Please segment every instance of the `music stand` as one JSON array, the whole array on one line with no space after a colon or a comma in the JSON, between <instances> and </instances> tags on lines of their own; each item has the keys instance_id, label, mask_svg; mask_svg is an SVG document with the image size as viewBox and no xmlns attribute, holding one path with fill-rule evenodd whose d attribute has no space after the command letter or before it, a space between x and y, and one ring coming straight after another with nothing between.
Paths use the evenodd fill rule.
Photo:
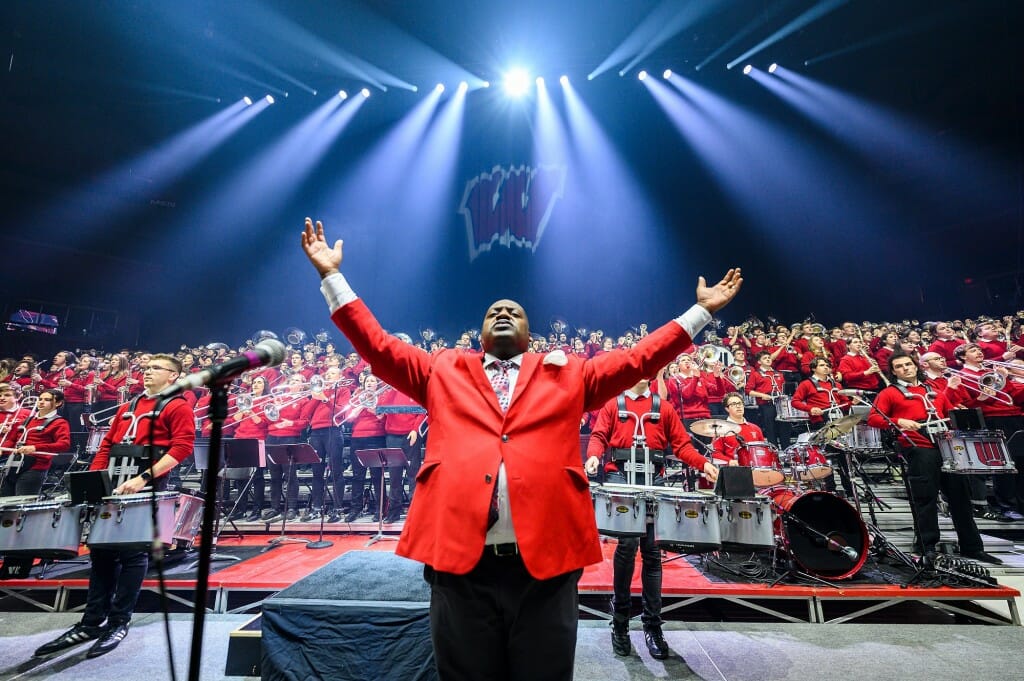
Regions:
<instances>
[{"instance_id":1,"label":"music stand","mask_svg":"<svg viewBox=\"0 0 1024 681\"><path fill-rule=\"evenodd\" d=\"M253 486L258 469L265 468L267 459L264 440L255 439L237 439L227 438L223 440L225 461L221 471L225 474L225 482L234 479L227 476L227 469L251 468L252 471L242 488L235 502L227 513L228 522L232 524L239 536L243 536L231 519L249 491Z\"/></svg>"},{"instance_id":2,"label":"music stand","mask_svg":"<svg viewBox=\"0 0 1024 681\"><path fill-rule=\"evenodd\" d=\"M267 460L278 465L286 465L285 480L291 485L291 471L294 464L319 463L321 458L310 444L295 444L265 445ZM285 537L289 509L288 502L289 490L284 489L285 501L281 535L269 541L266 550L288 542L309 544L310 539Z\"/></svg>"},{"instance_id":3,"label":"music stand","mask_svg":"<svg viewBox=\"0 0 1024 681\"><path fill-rule=\"evenodd\" d=\"M369 540L366 546L370 546L379 541L389 540L398 541L398 537L384 535L382 530L383 522L383 509L385 492L384 477L384 467L394 467L407 466L409 462L401 448L384 448L382 449L371 449L357 450L355 454L360 463L367 469L381 468L381 485L378 503L378 530L376 535Z\"/></svg>"}]
</instances>

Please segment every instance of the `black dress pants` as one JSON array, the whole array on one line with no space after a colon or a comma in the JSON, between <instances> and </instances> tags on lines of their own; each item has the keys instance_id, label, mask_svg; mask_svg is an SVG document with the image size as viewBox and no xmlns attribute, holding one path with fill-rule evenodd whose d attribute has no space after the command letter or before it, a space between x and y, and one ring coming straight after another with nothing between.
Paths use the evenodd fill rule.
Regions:
<instances>
[{"instance_id":1,"label":"black dress pants","mask_svg":"<svg viewBox=\"0 0 1024 681\"><path fill-rule=\"evenodd\" d=\"M431 587L430 620L435 659L441 681L570 681L573 677L578 619L577 585L583 570L577 570L544 580L538 580L528 573L519 555L498 556L486 546L484 553L475 568L464 576L441 572L425 565L424 577Z\"/></svg>"}]
</instances>

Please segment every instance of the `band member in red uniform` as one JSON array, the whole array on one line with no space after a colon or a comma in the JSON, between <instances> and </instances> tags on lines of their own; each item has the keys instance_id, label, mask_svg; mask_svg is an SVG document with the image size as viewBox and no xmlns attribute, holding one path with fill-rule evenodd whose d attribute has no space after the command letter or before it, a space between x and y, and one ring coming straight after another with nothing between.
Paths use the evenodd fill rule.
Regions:
<instances>
[{"instance_id":1,"label":"band member in red uniform","mask_svg":"<svg viewBox=\"0 0 1024 681\"><path fill-rule=\"evenodd\" d=\"M33 376L36 372L34 361L23 359L16 363L12 376L7 381L12 385L19 385L23 392L34 393L33 387L35 383Z\"/></svg>"},{"instance_id":2,"label":"band member in red uniform","mask_svg":"<svg viewBox=\"0 0 1024 681\"><path fill-rule=\"evenodd\" d=\"M800 367L801 353L792 345L788 331L780 330L775 339L775 344L770 347L773 359L773 369L783 372L787 381L796 384L800 379Z\"/></svg>"},{"instance_id":3,"label":"band member in red uniform","mask_svg":"<svg viewBox=\"0 0 1024 681\"><path fill-rule=\"evenodd\" d=\"M580 463L578 432L581 416L659 369L691 344L693 335L738 292L743 282L739 270L731 270L711 288L699 278L696 306L651 333L630 350L613 351L584 362L572 356L528 354L529 324L524 308L513 300L498 300L485 311L481 331L482 353L442 350L430 355L387 334L341 275L342 242L327 245L322 226L307 219L301 245L321 278L321 289L330 307L333 321L384 380L422 404L430 414L431 430L415 496L396 553L425 563L424 575L431 587L432 643L439 675L442 679L570 679L573 673L578 625L577 585L584 566L603 559L587 479ZM552 550L551 537L558 537L558 550Z\"/></svg>"},{"instance_id":4,"label":"band member in red uniform","mask_svg":"<svg viewBox=\"0 0 1024 681\"><path fill-rule=\"evenodd\" d=\"M121 406L91 465L90 470L117 469L138 470L138 474L122 474L126 479L117 486L114 494L136 494L149 484L158 489L164 488L170 470L192 453L195 434L192 410L184 399L178 397L168 400L159 414L154 412L158 405L155 395L179 378L181 365L175 357L163 353L151 356L144 372L145 393L139 398ZM91 658L105 654L117 647L127 634L133 612L149 562L148 551L107 549L93 547L89 554L91 565L87 603L81 621L59 637L37 649L34 655L43 657L97 638L86 655ZM146 454L151 439L154 450ZM117 444L134 443L112 449Z\"/></svg>"},{"instance_id":5,"label":"band member in red uniform","mask_svg":"<svg viewBox=\"0 0 1024 681\"><path fill-rule=\"evenodd\" d=\"M1018 345L1008 346L1006 342L1000 339L1000 332L995 322L989 321L978 322L975 328L976 342L983 352L986 360L1008 361L1016 358L1018 353L1022 348Z\"/></svg>"},{"instance_id":6,"label":"band member in red uniform","mask_svg":"<svg viewBox=\"0 0 1024 681\"><path fill-rule=\"evenodd\" d=\"M889 429L893 423L899 430L897 445L908 466L908 478L917 524L915 552L922 554L934 554L940 537L938 518L938 499L940 490L946 497L962 555L973 559L995 564L1003 562L984 551L983 543L972 514L971 495L966 476L942 472L943 459L933 440L923 428L926 422L945 419L950 405L942 394L934 392L921 382L918 367L911 356L898 352L890 358L890 371L896 381L879 393L867 421L868 425L881 429Z\"/></svg>"},{"instance_id":7,"label":"band member in red uniform","mask_svg":"<svg viewBox=\"0 0 1024 681\"><path fill-rule=\"evenodd\" d=\"M645 435L652 463L663 469L665 454L669 445L673 454L688 465L703 472L713 481L717 478L718 469L695 449L675 410L667 403L652 395L647 379L643 379L620 396L607 402L599 412L587 449L586 471L592 475L597 473L602 463L613 471L607 478L608 482L626 483L623 467L628 461L638 421L642 424L640 432ZM642 559L641 577L643 610L642 619L646 646L654 659L667 659L670 651L662 632L661 605L662 570L661 551L655 543L653 524L648 524L646 534L640 537L619 537L613 561L612 646L616 655L628 656L632 650L628 634L631 604L630 589L638 548ZM620 418L620 406L635 416ZM638 461L643 464L642 449L637 450ZM638 473L637 478L642 482L643 476Z\"/></svg>"},{"instance_id":8,"label":"band member in red uniform","mask_svg":"<svg viewBox=\"0 0 1024 681\"><path fill-rule=\"evenodd\" d=\"M288 390L275 398L279 419L269 418L266 443L270 445L298 444L300 436L308 425L310 402L308 395L302 395L306 385L301 372L289 376L287 384ZM298 465L293 464L289 467L286 463L274 463L268 460L267 465L270 475L270 516L264 519L268 522L274 522L281 519L283 512L282 501L283 481L286 469L288 469L287 493L288 521L295 520L298 516Z\"/></svg>"},{"instance_id":9,"label":"band member in red uniform","mask_svg":"<svg viewBox=\"0 0 1024 681\"><path fill-rule=\"evenodd\" d=\"M745 407L742 394L735 392L731 392L726 395L723 402L728 415L726 420L740 427L740 432L717 438L712 444L713 448L713 460L718 466L729 465L738 460L739 450L746 446L748 442L761 442L765 440L763 432L759 426L747 420L744 415Z\"/></svg>"},{"instance_id":10,"label":"band member in red uniform","mask_svg":"<svg viewBox=\"0 0 1024 681\"><path fill-rule=\"evenodd\" d=\"M98 373L96 400L92 410L92 414L102 413L108 415L99 425L109 425L109 418L112 414L116 405L127 401L129 393L127 380L130 376L128 358L122 354L114 354L110 359L107 369Z\"/></svg>"},{"instance_id":11,"label":"band member in red uniform","mask_svg":"<svg viewBox=\"0 0 1024 681\"><path fill-rule=\"evenodd\" d=\"M776 420L777 413L774 399L784 394L785 378L781 372L772 368L772 354L767 351L757 353L756 359L757 365L750 373L747 378L746 393L756 399L759 407L760 426L768 442L784 447L788 446L790 438L790 424Z\"/></svg>"},{"instance_id":12,"label":"band member in red uniform","mask_svg":"<svg viewBox=\"0 0 1024 681\"><path fill-rule=\"evenodd\" d=\"M971 401L970 395L963 386L960 376L955 374L947 377L947 362L944 356L938 353L929 351L920 357L920 366L923 373L922 382L934 391L943 395L952 408L961 408Z\"/></svg>"},{"instance_id":13,"label":"band member in red uniform","mask_svg":"<svg viewBox=\"0 0 1024 681\"><path fill-rule=\"evenodd\" d=\"M814 335L807 339L808 350L803 353L801 357L801 371L804 376L810 376L812 373L810 366L810 362L815 359L825 359L832 363L832 354L825 346L824 339L820 336Z\"/></svg>"},{"instance_id":14,"label":"band member in red uniform","mask_svg":"<svg viewBox=\"0 0 1024 681\"><path fill-rule=\"evenodd\" d=\"M41 374L37 374L36 380L42 388L52 388L61 389L58 381L65 380L69 380L72 376L74 372L74 365L77 361L74 354L69 351L62 351L57 353L52 361L48 371Z\"/></svg>"},{"instance_id":15,"label":"band member in red uniform","mask_svg":"<svg viewBox=\"0 0 1024 681\"><path fill-rule=\"evenodd\" d=\"M386 413L384 419L387 448L401 448L408 461L409 496L411 500L415 487L415 476L419 469L422 456L422 444L420 440L419 430L426 418L425 413ZM403 508L403 475L404 467L388 467L390 486L385 522L398 522ZM378 399L378 407L385 406L414 408L420 406L413 400L397 390L388 390Z\"/></svg>"},{"instance_id":16,"label":"band member in red uniform","mask_svg":"<svg viewBox=\"0 0 1024 681\"><path fill-rule=\"evenodd\" d=\"M866 351L860 338L854 337L847 344L848 351L838 362L837 371L842 377L842 382L846 388L877 391L879 387L880 367L874 359L868 357Z\"/></svg>"},{"instance_id":17,"label":"band member in red uniform","mask_svg":"<svg viewBox=\"0 0 1024 681\"><path fill-rule=\"evenodd\" d=\"M842 414L850 404L849 399L838 392L843 386L832 377L832 367L830 361L826 359L813 359L809 366L812 373L810 377L799 384L792 398L792 404L795 408L810 413L810 424L822 424L828 412L838 416Z\"/></svg>"},{"instance_id":18,"label":"band member in red uniform","mask_svg":"<svg viewBox=\"0 0 1024 681\"><path fill-rule=\"evenodd\" d=\"M882 338L882 343L872 353L879 366L888 366L888 360L899 348L899 335L894 331L887 331Z\"/></svg>"},{"instance_id":19,"label":"band member in red uniform","mask_svg":"<svg viewBox=\"0 0 1024 681\"><path fill-rule=\"evenodd\" d=\"M352 398L353 408L349 413L348 419L352 425L350 450L351 454L352 477L351 506L344 522L353 523L363 512L367 468L357 459L356 452L363 450L386 448L386 433L383 415L377 415L375 410L380 389L379 379L371 374L364 379L362 387L356 390ZM375 468L371 474L375 490L380 493L380 468ZM379 520L376 516L378 511L374 509L374 521Z\"/></svg>"},{"instance_id":20,"label":"band member in red uniform","mask_svg":"<svg viewBox=\"0 0 1024 681\"><path fill-rule=\"evenodd\" d=\"M70 429L67 421L57 413L63 401L63 395L58 389L47 389L39 394L34 415L18 425L18 436L11 456L23 457L19 468L8 468L0 492L0 496L23 495L36 495L40 493L47 472L52 465L52 455L69 451L71 447Z\"/></svg>"},{"instance_id":21,"label":"band member in red uniform","mask_svg":"<svg viewBox=\"0 0 1024 681\"><path fill-rule=\"evenodd\" d=\"M20 434L19 427L31 415L29 410L20 407L15 388L9 383L0 383L0 448L13 448ZM6 459L8 452L4 451L1 456Z\"/></svg>"},{"instance_id":22,"label":"band member in red uniform","mask_svg":"<svg viewBox=\"0 0 1024 681\"><path fill-rule=\"evenodd\" d=\"M319 519L323 510L325 486L324 473L328 462L332 468L332 476L340 475L344 467L341 456L343 444L340 433L335 425L334 418L336 414L348 405L351 393L343 384L339 367L332 367L323 374L323 389L311 388L308 416L310 428L309 444L315 449L322 462L312 464L313 479L310 505L301 518L304 522ZM335 516L340 509L342 496L335 495Z\"/></svg>"},{"instance_id":23,"label":"band member in red uniform","mask_svg":"<svg viewBox=\"0 0 1024 681\"><path fill-rule=\"evenodd\" d=\"M235 402L236 408L226 421L232 423L234 429L232 435L233 439L252 439L266 442L269 422L263 410L269 403L267 379L262 375L256 375L251 380L248 404L246 410L238 406L238 397ZM261 520L261 513L265 498L265 468L255 468L250 500L239 505L239 509L247 514L243 518L250 522ZM208 419L203 422L203 432L208 432ZM265 512L267 518L272 517L273 511L269 509Z\"/></svg>"},{"instance_id":24,"label":"band member in red uniform","mask_svg":"<svg viewBox=\"0 0 1024 681\"><path fill-rule=\"evenodd\" d=\"M1018 471L1017 475L992 475L994 497L988 511L983 512L982 517L1002 521L1024 521L1024 481L1020 472L1024 462L1024 438L1013 436L1024 428L1024 412L1019 405L1024 401L1024 386L1009 380L1001 391L979 385L982 376L991 372L983 363L985 358L983 349L977 343L968 343L956 350L963 363L963 386L969 397L966 406L970 408L980 408L988 428L1002 431L1007 440L1006 445ZM977 512L981 511L981 504L986 498L983 476L971 476L972 494ZM1005 377L1007 373L1006 369L1000 368L995 372Z\"/></svg>"},{"instance_id":25,"label":"band member in red uniform","mask_svg":"<svg viewBox=\"0 0 1024 681\"><path fill-rule=\"evenodd\" d=\"M959 367L959 361L955 354L956 348L966 343L966 341L956 336L956 332L950 324L946 322L939 322L935 325L934 332L935 338L928 348L929 352L934 352L944 357L949 367Z\"/></svg>"}]
</instances>

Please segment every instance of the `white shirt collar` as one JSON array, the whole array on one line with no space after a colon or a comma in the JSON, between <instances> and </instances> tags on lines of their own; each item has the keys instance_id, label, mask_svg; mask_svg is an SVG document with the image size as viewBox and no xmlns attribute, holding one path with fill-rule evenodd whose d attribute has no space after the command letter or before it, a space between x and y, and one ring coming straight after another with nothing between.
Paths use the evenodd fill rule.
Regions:
<instances>
[{"instance_id":1,"label":"white shirt collar","mask_svg":"<svg viewBox=\"0 0 1024 681\"><path fill-rule=\"evenodd\" d=\"M651 394L650 387L642 393L638 394L631 390L624 391L624 395L629 398L633 400L637 400L643 398L649 397Z\"/></svg>"},{"instance_id":2,"label":"white shirt collar","mask_svg":"<svg viewBox=\"0 0 1024 681\"><path fill-rule=\"evenodd\" d=\"M488 353L484 353L483 365L485 369L497 362L501 361L500 359ZM520 353L520 354L510 358L508 361L512 362L516 367L517 369L521 368L523 355L525 353Z\"/></svg>"}]
</instances>

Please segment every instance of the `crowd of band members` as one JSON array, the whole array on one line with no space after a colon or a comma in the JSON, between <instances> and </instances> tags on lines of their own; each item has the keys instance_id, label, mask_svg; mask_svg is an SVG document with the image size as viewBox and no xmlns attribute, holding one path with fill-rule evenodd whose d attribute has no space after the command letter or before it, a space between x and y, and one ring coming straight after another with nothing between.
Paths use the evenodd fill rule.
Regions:
<instances>
[{"instance_id":1,"label":"crowd of band members","mask_svg":"<svg viewBox=\"0 0 1024 681\"><path fill-rule=\"evenodd\" d=\"M698 419L727 416L722 401L727 393L738 390L746 396L748 416L761 427L767 441L785 448L800 431L818 426L833 414L849 409L851 399L836 392L842 388L876 392L883 388L889 360L895 353L907 353L919 363L931 388L943 394L952 407L981 408L988 426L1005 432L1014 460L1024 463L1024 437L1010 438L1024 426L1024 387L1014 370L1001 367L996 371L1009 376L1004 391L1011 404L985 397L973 384L945 374L948 367L979 376L994 370L982 361L1024 362L1024 341L1019 344L1022 314L1002 318L930 323L875 324L846 322L829 330L811 321L787 326L754 321L725 329L721 338L711 335L654 376L651 387L678 413L687 428ZM310 442L322 461L312 466L312 491L304 511L298 507L297 470L267 461L271 493L266 499L264 469L257 470L249 491L236 507L236 516L253 520L275 520L284 512L285 494L290 516L314 519L324 507L325 487L331 485L330 520L354 520L363 511L366 470L350 452L388 447L402 448L411 464L388 471L392 486L386 493L385 520L396 521L414 488L425 429L422 414L376 414L375 404L412 404L406 397L380 384L356 353L340 354L330 341L290 348L282 365L249 372L233 385L225 436L261 440L271 445ZM92 416L110 417L117 405L142 392L142 371L151 356L146 352L99 353L62 351L45 363L30 355L0 361L0 381L35 396L49 390L69 426L70 444L56 436L52 449L85 452ZM633 344L648 332L645 324L612 339L601 331L553 332L546 338L535 334L530 349L534 352L563 352L589 357ZM986 497L985 478L973 476L975 515L998 520L1019 520L1024 512L1024 476L995 476L993 497ZM228 359L235 353L222 342L199 348L182 347L176 355L188 374ZM208 391L188 391L185 396L196 412L197 436L209 436ZM789 395L792 406L810 414L807 426L777 420L775 397ZM344 470L351 468L353 486L349 511L343 515ZM249 471L228 471L227 490L242 490ZM430 350L448 346L446 340L425 332L418 344ZM476 347L475 334L466 332L453 345L470 351ZM16 444L20 429L8 427L0 446ZM376 495L381 495L381 468L369 470ZM596 412L585 416L580 430L587 434L597 417ZM852 493L845 466L838 466L847 493ZM240 395L249 396L252 408L239 409ZM272 403L278 413L272 422L264 412ZM314 375L322 379L322 388L312 389ZM40 456L37 465L44 473L48 460ZM722 363L721 347L730 351Z\"/></svg>"}]
</instances>

